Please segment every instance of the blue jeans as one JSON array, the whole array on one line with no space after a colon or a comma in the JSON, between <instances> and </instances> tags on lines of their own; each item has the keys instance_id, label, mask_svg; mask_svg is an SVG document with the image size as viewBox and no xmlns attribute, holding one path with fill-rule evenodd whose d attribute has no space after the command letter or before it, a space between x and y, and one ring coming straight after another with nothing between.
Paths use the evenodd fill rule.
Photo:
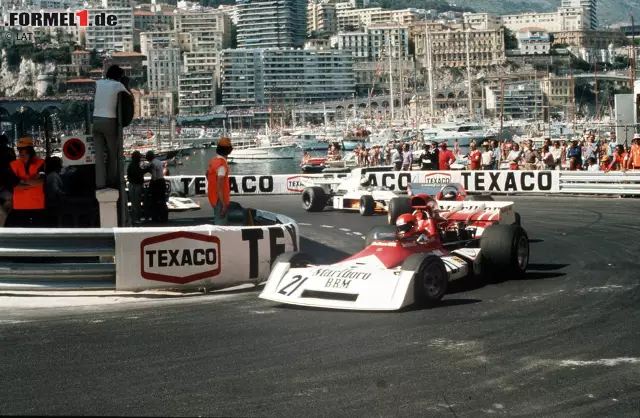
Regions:
<instances>
[{"instance_id":1,"label":"blue jeans","mask_svg":"<svg viewBox=\"0 0 640 418\"><path fill-rule=\"evenodd\" d=\"M224 218L220 216L223 207L221 199L218 199L217 204L213 207L214 215L214 225L227 226L228 222L227 216L226 213Z\"/></svg>"}]
</instances>

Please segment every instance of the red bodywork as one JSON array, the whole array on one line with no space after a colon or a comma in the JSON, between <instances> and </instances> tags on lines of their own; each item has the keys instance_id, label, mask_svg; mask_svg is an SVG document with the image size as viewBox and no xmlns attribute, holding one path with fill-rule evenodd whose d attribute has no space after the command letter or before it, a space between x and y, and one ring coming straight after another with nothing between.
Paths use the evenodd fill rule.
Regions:
<instances>
[{"instance_id":1,"label":"red bodywork","mask_svg":"<svg viewBox=\"0 0 640 418\"><path fill-rule=\"evenodd\" d=\"M449 253L441 244L439 237L435 237L426 243L417 243L415 239L400 240L392 241L375 241L370 245L358 253L343 261L352 261L370 256L374 256L382 262L386 268L390 269L399 266L411 255L421 253L427 253L439 250L444 256Z\"/></svg>"}]
</instances>

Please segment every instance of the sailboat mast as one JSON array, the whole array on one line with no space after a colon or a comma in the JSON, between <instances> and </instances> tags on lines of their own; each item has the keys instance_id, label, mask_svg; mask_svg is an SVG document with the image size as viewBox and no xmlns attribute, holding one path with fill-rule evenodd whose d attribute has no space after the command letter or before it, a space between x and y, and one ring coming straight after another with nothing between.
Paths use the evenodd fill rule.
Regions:
<instances>
[{"instance_id":1,"label":"sailboat mast","mask_svg":"<svg viewBox=\"0 0 640 418\"><path fill-rule=\"evenodd\" d=\"M499 143L502 143L503 128L504 114L504 81L505 80L501 79L501 103L500 122L499 139Z\"/></svg>"},{"instance_id":2,"label":"sailboat mast","mask_svg":"<svg viewBox=\"0 0 640 418\"><path fill-rule=\"evenodd\" d=\"M594 63L594 67L595 87L595 112L596 120L599 120L598 103L598 87L597 68L597 63Z\"/></svg>"},{"instance_id":3,"label":"sailboat mast","mask_svg":"<svg viewBox=\"0 0 640 418\"><path fill-rule=\"evenodd\" d=\"M389 68L390 91L390 99L391 123L393 123L394 117L394 103L393 80L393 73L392 62L391 39L391 35L389 34L387 38L388 46Z\"/></svg>"},{"instance_id":4,"label":"sailboat mast","mask_svg":"<svg viewBox=\"0 0 640 418\"><path fill-rule=\"evenodd\" d=\"M469 112L471 117L474 118L473 110L472 87L471 75L470 60L470 46L469 44L470 28L467 28L466 33L466 60L468 80L468 88Z\"/></svg>"},{"instance_id":5,"label":"sailboat mast","mask_svg":"<svg viewBox=\"0 0 640 418\"><path fill-rule=\"evenodd\" d=\"M430 127L433 127L434 115L434 98L433 75L433 66L431 46L431 42L427 24L425 22L425 47L428 69L429 94L430 102Z\"/></svg>"},{"instance_id":6,"label":"sailboat mast","mask_svg":"<svg viewBox=\"0 0 640 418\"><path fill-rule=\"evenodd\" d=\"M572 119L573 131L575 135L576 124L576 120L575 101L575 86L572 69L570 67L571 94L572 110Z\"/></svg>"}]
</instances>

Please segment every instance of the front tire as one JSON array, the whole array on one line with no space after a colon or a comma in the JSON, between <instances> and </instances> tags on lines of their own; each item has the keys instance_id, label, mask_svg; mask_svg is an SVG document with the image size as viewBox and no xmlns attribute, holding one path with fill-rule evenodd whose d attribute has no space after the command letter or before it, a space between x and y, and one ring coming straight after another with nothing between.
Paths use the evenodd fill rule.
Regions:
<instances>
[{"instance_id":1,"label":"front tire","mask_svg":"<svg viewBox=\"0 0 640 418\"><path fill-rule=\"evenodd\" d=\"M517 225L491 225L483 233L480 242L483 275L490 276L490 280L495 277L502 279L520 278L524 276L529 262L529 239L524 229Z\"/></svg>"},{"instance_id":2,"label":"front tire","mask_svg":"<svg viewBox=\"0 0 640 418\"><path fill-rule=\"evenodd\" d=\"M409 271L414 271L414 295L415 305L421 307L431 307L437 305L447 292L449 277L445 266L442 260L437 256L430 254L414 254L405 260L402 266L402 270Z\"/></svg>"},{"instance_id":3,"label":"front tire","mask_svg":"<svg viewBox=\"0 0 640 418\"><path fill-rule=\"evenodd\" d=\"M410 197L402 196L393 198L389 201L388 210L388 225L395 225L397 218L401 215L409 213L413 213L413 209L410 203Z\"/></svg>"},{"instance_id":4,"label":"front tire","mask_svg":"<svg viewBox=\"0 0 640 418\"><path fill-rule=\"evenodd\" d=\"M323 188L316 186L305 188L302 194L302 205L305 210L309 212L319 212L323 210L329 198Z\"/></svg>"},{"instance_id":5,"label":"front tire","mask_svg":"<svg viewBox=\"0 0 640 418\"><path fill-rule=\"evenodd\" d=\"M359 206L359 211L362 216L370 216L374 214L376 205L375 201L371 195L364 195L360 197Z\"/></svg>"}]
</instances>

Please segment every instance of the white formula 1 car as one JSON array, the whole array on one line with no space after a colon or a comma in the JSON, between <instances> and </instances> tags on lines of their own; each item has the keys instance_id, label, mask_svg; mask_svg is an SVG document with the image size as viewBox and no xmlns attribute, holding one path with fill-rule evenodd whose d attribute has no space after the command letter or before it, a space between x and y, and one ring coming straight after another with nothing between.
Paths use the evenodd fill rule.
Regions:
<instances>
[{"instance_id":1,"label":"white formula 1 car","mask_svg":"<svg viewBox=\"0 0 640 418\"><path fill-rule=\"evenodd\" d=\"M371 216L376 212L384 212L388 210L389 201L399 195L384 187L372 187L368 185L367 173L373 172L390 171L392 167L378 167L374 168L355 168L349 176L343 179L301 179L305 188L302 193L302 205L305 210L311 212L321 212L329 202L334 209L359 211L362 216Z\"/></svg>"},{"instance_id":2,"label":"white formula 1 car","mask_svg":"<svg viewBox=\"0 0 640 418\"><path fill-rule=\"evenodd\" d=\"M529 239L523 227L516 225L512 202L441 202L434 218L439 234L429 238L422 234L400 239L394 226L387 225L373 228L366 237L365 248L360 252L334 265L316 265L310 255L294 252L282 254L274 261L271 273L259 298L286 304L339 309L393 311L415 304L428 306L437 303L446 294L448 282L469 277L475 279L481 277L494 278L498 276L508 279L520 277L525 273L529 258ZM415 196L412 200L415 210L425 209L427 200L422 196Z\"/></svg>"},{"instance_id":3,"label":"white formula 1 car","mask_svg":"<svg viewBox=\"0 0 640 418\"><path fill-rule=\"evenodd\" d=\"M200 210L201 208L199 203L189 198L179 197L175 197L173 196L168 198L167 207L169 212L179 212Z\"/></svg>"}]
</instances>

